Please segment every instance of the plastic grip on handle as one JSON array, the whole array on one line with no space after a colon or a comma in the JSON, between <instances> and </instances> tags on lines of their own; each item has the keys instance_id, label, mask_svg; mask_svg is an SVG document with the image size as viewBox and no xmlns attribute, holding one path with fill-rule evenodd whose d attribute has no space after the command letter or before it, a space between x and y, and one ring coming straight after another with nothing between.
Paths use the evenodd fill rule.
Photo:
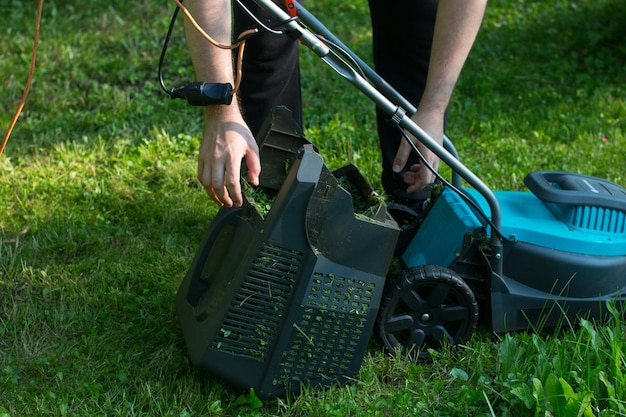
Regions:
<instances>
[{"instance_id":1,"label":"plastic grip on handle","mask_svg":"<svg viewBox=\"0 0 626 417\"><path fill-rule=\"evenodd\" d=\"M626 190L615 183L596 177L566 172L534 171L527 175L523 182L540 200L551 203L571 205L591 205L625 211L626 207Z\"/></svg>"}]
</instances>

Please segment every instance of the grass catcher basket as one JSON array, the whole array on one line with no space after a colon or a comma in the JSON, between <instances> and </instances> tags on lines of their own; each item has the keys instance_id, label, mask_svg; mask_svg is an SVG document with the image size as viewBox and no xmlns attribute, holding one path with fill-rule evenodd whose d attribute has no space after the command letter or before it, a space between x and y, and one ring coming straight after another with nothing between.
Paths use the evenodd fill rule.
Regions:
<instances>
[{"instance_id":1,"label":"grass catcher basket","mask_svg":"<svg viewBox=\"0 0 626 417\"><path fill-rule=\"evenodd\" d=\"M266 124L260 151L265 172L286 172L267 214L263 215L251 199L246 197L241 208L221 208L205 235L176 297L176 307L192 363L240 388L253 389L258 397L269 398L299 391L302 383L315 386L326 386L352 379L359 371L377 314L385 278L400 230L380 201L368 212L356 215L352 200L371 200L372 190L355 167L350 165L332 173L327 169L320 156L302 136L286 109L277 109ZM352 188L360 195L354 197L346 189Z\"/></svg>"}]
</instances>

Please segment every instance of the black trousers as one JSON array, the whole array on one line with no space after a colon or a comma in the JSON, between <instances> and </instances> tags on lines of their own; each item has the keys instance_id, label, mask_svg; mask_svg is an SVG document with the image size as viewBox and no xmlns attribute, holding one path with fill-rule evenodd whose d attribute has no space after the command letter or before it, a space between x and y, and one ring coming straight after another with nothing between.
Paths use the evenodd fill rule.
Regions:
<instances>
[{"instance_id":1,"label":"black trousers","mask_svg":"<svg viewBox=\"0 0 626 417\"><path fill-rule=\"evenodd\" d=\"M417 106L422 96L426 82L438 0L397 0L393 2L382 0L369 0L373 37L373 51L375 70L404 97ZM287 106L293 113L295 120L302 125L302 103L298 59L298 43L289 37L263 33L247 41L243 67L243 77L239 95L244 111L244 116L253 134L257 133L272 107L279 105ZM387 123L387 116L377 109L377 123L382 159L381 179L385 192L390 198L400 200L416 198L406 193L406 186L401 175L392 172L392 164L402 137L397 128ZM253 25L253 21L235 5L235 36ZM271 21L264 12L250 0L245 2L248 8L267 22ZM417 155L412 155L407 166L418 162Z\"/></svg>"},{"instance_id":2,"label":"black trousers","mask_svg":"<svg viewBox=\"0 0 626 417\"><path fill-rule=\"evenodd\" d=\"M244 53L242 81L238 95L242 106L244 118L252 133L256 136L273 107L280 105L290 109L296 122L302 125L302 101L300 83L298 43L289 36L272 34L262 30L258 35L253 36L247 41ZM234 3L233 7L234 19L233 31L235 37L256 23ZM268 14L251 0L243 0L244 5L266 24L272 24Z\"/></svg>"}]
</instances>

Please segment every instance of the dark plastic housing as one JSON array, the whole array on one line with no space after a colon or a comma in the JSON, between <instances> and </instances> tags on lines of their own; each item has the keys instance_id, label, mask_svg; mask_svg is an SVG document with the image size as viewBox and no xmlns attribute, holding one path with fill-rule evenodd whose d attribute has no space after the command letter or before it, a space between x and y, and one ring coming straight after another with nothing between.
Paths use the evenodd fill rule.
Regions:
<instances>
[{"instance_id":1,"label":"dark plastic housing","mask_svg":"<svg viewBox=\"0 0 626 417\"><path fill-rule=\"evenodd\" d=\"M285 114L279 111L262 142L261 158L269 152L283 157L265 158L263 169L269 164L290 168L267 214L263 216L247 196L241 208L222 208L210 225L176 297L176 307L192 363L242 389L253 389L261 399L299 391L302 383L323 386L350 380L358 373L375 321L385 280L399 231L383 205L371 213L372 217L355 215L352 196L328 169L310 144L306 144L298 131L290 132L290 124L280 126ZM285 150L284 142L301 144L296 154ZM343 175L362 178L355 168L347 168Z\"/></svg>"}]
</instances>

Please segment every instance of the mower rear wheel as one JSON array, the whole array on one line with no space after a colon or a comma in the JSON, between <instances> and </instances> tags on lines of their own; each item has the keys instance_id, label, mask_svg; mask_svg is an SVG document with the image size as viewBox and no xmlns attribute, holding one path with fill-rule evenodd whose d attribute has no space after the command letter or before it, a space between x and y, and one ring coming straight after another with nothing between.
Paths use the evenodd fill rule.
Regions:
<instances>
[{"instance_id":1,"label":"mower rear wheel","mask_svg":"<svg viewBox=\"0 0 626 417\"><path fill-rule=\"evenodd\" d=\"M478 314L478 306L473 293L464 280L453 271L443 267L428 265L408 269L392 276L384 292L376 323L376 334L383 347L391 354L400 354L415 361L429 359L428 348L438 349L445 344L454 345L468 340L476 329Z\"/></svg>"}]
</instances>

